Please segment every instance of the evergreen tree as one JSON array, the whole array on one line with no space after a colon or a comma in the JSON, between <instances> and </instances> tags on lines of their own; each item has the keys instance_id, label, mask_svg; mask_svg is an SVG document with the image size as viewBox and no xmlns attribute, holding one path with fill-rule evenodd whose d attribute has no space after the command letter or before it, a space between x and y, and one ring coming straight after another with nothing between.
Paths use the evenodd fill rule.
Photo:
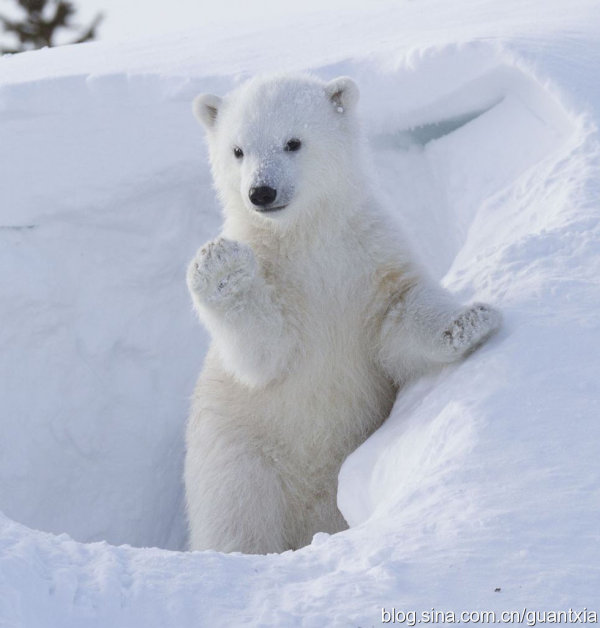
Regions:
<instances>
[{"instance_id":1,"label":"evergreen tree","mask_svg":"<svg viewBox=\"0 0 600 628\"><path fill-rule=\"evenodd\" d=\"M51 47L57 45L54 39L57 30L65 29L72 30L78 28L70 22L77 11L72 2L65 0L15 0L25 14L22 19L10 19L0 14L0 21L4 31L15 36L19 43L15 48L0 47L0 53L15 53L45 47ZM79 43L91 40L95 38L97 28L103 17L102 14L98 14L87 28L74 40L67 43Z\"/></svg>"}]
</instances>

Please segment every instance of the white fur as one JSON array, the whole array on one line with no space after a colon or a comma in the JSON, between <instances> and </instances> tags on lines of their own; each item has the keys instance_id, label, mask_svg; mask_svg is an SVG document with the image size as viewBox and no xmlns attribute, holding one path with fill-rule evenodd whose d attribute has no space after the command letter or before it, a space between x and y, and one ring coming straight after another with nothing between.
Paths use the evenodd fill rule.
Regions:
<instances>
[{"instance_id":1,"label":"white fur","mask_svg":"<svg viewBox=\"0 0 600 628\"><path fill-rule=\"evenodd\" d=\"M255 78L222 99L208 95L197 97L193 108L207 130L213 176L224 208L225 220L221 237L203 247L189 266L188 284L196 309L214 338L196 388L188 426L185 479L192 548L255 553L277 552L307 544L316 532L336 532L347 526L336 505L337 477L342 461L387 418L401 383L430 367L458 360L489 336L500 324L499 314L486 305L461 306L447 293L431 283L414 264L400 234L394 230L373 193L363 165L361 133L354 113L359 89L345 77L326 83L305 75ZM249 199L250 188L267 185L275 189L286 208L271 212L259 212ZM283 149L291 138L302 140L301 148L293 153ZM234 146L243 151L243 158L234 157Z\"/></svg>"}]
</instances>

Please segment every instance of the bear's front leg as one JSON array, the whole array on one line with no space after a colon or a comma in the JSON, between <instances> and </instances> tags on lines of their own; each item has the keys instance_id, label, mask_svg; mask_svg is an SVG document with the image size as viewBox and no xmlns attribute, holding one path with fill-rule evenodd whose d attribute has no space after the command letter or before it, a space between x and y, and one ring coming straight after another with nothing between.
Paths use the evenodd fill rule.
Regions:
<instances>
[{"instance_id":1,"label":"bear's front leg","mask_svg":"<svg viewBox=\"0 0 600 628\"><path fill-rule=\"evenodd\" d=\"M219 238L202 246L188 268L187 283L197 312L210 332L224 368L243 383L252 387L265 385L285 372L294 343L292 334L288 328L274 290L265 280L251 248L245 244L223 238Z\"/></svg>"},{"instance_id":2,"label":"bear's front leg","mask_svg":"<svg viewBox=\"0 0 600 628\"><path fill-rule=\"evenodd\" d=\"M447 292L433 285L423 282L410 289L387 314L381 327L380 348L380 359L387 372L396 380L402 381L437 364L451 363L463 358L479 346L498 329L501 323L501 314L489 305L478 303L463 307Z\"/></svg>"},{"instance_id":3,"label":"bear's front leg","mask_svg":"<svg viewBox=\"0 0 600 628\"><path fill-rule=\"evenodd\" d=\"M252 431L248 417L235 417L233 413L208 401L211 387L208 382L208 390L204 391L193 408L186 434L187 451L184 471L187 511L190 527L190 549L195 550L209 550L263 554L270 552L281 552L291 548L285 538L284 527L286 506L283 488L273 460L263 454L260 445Z\"/></svg>"}]
</instances>

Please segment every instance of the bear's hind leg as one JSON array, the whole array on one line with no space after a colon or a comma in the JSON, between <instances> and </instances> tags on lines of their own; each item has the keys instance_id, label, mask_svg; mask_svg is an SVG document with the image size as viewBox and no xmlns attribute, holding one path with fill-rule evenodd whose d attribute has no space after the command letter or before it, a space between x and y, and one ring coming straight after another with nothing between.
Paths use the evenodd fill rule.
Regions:
<instances>
[{"instance_id":1,"label":"bear's hind leg","mask_svg":"<svg viewBox=\"0 0 600 628\"><path fill-rule=\"evenodd\" d=\"M190 549L195 550L215 550L225 552L237 551L254 554L281 552L290 548L284 536L285 500L280 479L276 469L252 443L249 439L243 437L222 439L225 431L217 429L212 435L202 428L195 430L192 426L188 431L188 451L185 464L185 481L190 533Z\"/></svg>"}]
</instances>

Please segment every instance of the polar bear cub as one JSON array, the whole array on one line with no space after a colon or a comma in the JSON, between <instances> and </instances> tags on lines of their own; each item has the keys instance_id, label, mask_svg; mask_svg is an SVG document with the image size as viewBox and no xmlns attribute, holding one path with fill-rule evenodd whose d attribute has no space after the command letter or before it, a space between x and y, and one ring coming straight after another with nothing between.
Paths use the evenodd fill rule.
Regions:
<instances>
[{"instance_id":1,"label":"polar bear cub","mask_svg":"<svg viewBox=\"0 0 600 628\"><path fill-rule=\"evenodd\" d=\"M500 315L486 304L460 306L451 295L430 281L411 258L408 249L381 206L363 166L363 144L355 112L359 91L353 80L343 77L327 82L305 75L278 75L252 79L222 99L208 94L196 97L193 111L206 128L213 178L225 213L221 236L203 246L189 266L187 281L197 313L213 336L194 394L186 438L185 481L191 548L254 553L280 552L305 546L316 532L334 533L348 527L336 504L338 473L343 460L386 419L402 383L434 366L457 361L488 337L499 326Z\"/></svg>"}]
</instances>

